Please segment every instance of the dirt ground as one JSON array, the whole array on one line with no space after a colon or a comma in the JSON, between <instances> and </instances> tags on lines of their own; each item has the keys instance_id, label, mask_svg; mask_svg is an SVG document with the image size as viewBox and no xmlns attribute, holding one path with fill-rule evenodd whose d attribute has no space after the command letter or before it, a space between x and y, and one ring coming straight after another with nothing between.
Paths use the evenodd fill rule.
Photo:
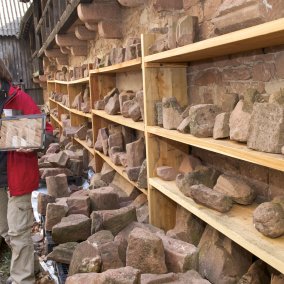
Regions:
<instances>
[{"instance_id":1,"label":"dirt ground","mask_svg":"<svg viewBox=\"0 0 284 284\"><path fill-rule=\"evenodd\" d=\"M7 245L3 242L1 245L0 250L0 284L5 284L7 279L9 276L9 271L11 255L11 251Z\"/></svg>"}]
</instances>

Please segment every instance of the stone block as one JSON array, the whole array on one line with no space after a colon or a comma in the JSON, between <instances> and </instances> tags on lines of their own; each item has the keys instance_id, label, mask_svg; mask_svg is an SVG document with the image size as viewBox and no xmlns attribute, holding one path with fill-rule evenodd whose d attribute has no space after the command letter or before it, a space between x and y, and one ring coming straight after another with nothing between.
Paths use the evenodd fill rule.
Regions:
<instances>
[{"instance_id":1,"label":"stone block","mask_svg":"<svg viewBox=\"0 0 284 284\"><path fill-rule=\"evenodd\" d=\"M252 186L251 186L244 180L242 178L223 174L224 175L220 175L215 186L214 185L214 190L215 190L228 196L231 197L234 202L239 204L246 205L252 204L256 196L255 192Z\"/></svg>"},{"instance_id":2,"label":"stone block","mask_svg":"<svg viewBox=\"0 0 284 284\"><path fill-rule=\"evenodd\" d=\"M108 143L109 149L114 148L112 147L116 147L120 150L118 151L122 151L124 147L123 138L122 133L121 132L117 132L119 133L110 134L108 138Z\"/></svg>"},{"instance_id":3,"label":"stone block","mask_svg":"<svg viewBox=\"0 0 284 284\"><path fill-rule=\"evenodd\" d=\"M279 197L281 198L276 197L270 202L265 202L261 204L254 210L253 215L253 222L256 229L264 235L271 238L276 238L282 236L284 233L284 197Z\"/></svg>"},{"instance_id":4,"label":"stone block","mask_svg":"<svg viewBox=\"0 0 284 284\"><path fill-rule=\"evenodd\" d=\"M141 168L142 167L127 167L126 170L127 175L129 179L130 180L136 182L138 179Z\"/></svg>"},{"instance_id":5,"label":"stone block","mask_svg":"<svg viewBox=\"0 0 284 284\"><path fill-rule=\"evenodd\" d=\"M219 139L226 138L230 136L230 129L229 125L230 113L226 112L227 113L221 113L216 116L213 131L213 138L215 139Z\"/></svg>"},{"instance_id":6,"label":"stone block","mask_svg":"<svg viewBox=\"0 0 284 284\"><path fill-rule=\"evenodd\" d=\"M141 166L146 157L146 153L145 142L143 137L140 138L140 139L134 142L130 143L126 145L127 163L128 167L137 167Z\"/></svg>"},{"instance_id":7,"label":"stone block","mask_svg":"<svg viewBox=\"0 0 284 284\"><path fill-rule=\"evenodd\" d=\"M138 177L137 184L139 188L144 188L144 189L148 188L147 175L147 162L148 161L144 160L141 166L139 175Z\"/></svg>"},{"instance_id":8,"label":"stone block","mask_svg":"<svg viewBox=\"0 0 284 284\"><path fill-rule=\"evenodd\" d=\"M182 108L177 101L175 97L172 97L168 98L163 98L162 103L162 111L163 123L163 127L166 129L177 129L178 127L181 123L183 119L182 118L183 109Z\"/></svg>"},{"instance_id":9,"label":"stone block","mask_svg":"<svg viewBox=\"0 0 284 284\"><path fill-rule=\"evenodd\" d=\"M88 217L90 216L90 211L91 205L90 198L87 196L72 196L68 198L67 199L68 211L68 215L75 214L82 214Z\"/></svg>"},{"instance_id":10,"label":"stone block","mask_svg":"<svg viewBox=\"0 0 284 284\"><path fill-rule=\"evenodd\" d=\"M177 186L181 192L187 196L190 196L191 188L192 185L195 185L202 184L210 188L214 187L217 181L217 180L221 173L213 168L211 168L203 166L198 166L194 171L187 173L183 174L179 174L176 179L176 182Z\"/></svg>"},{"instance_id":11,"label":"stone block","mask_svg":"<svg viewBox=\"0 0 284 284\"><path fill-rule=\"evenodd\" d=\"M83 162L81 160L75 159L69 159L68 164L68 168L73 172L73 176L81 176L82 174L83 166Z\"/></svg>"},{"instance_id":12,"label":"stone block","mask_svg":"<svg viewBox=\"0 0 284 284\"><path fill-rule=\"evenodd\" d=\"M56 167L66 167L69 157L67 156L65 152L62 151L58 153L48 157L47 161L51 163Z\"/></svg>"},{"instance_id":13,"label":"stone block","mask_svg":"<svg viewBox=\"0 0 284 284\"><path fill-rule=\"evenodd\" d=\"M119 113L120 112L119 95L116 93L114 96L110 97L108 101L105 106L104 110L105 110L107 114L111 115L115 115Z\"/></svg>"},{"instance_id":14,"label":"stone block","mask_svg":"<svg viewBox=\"0 0 284 284\"><path fill-rule=\"evenodd\" d=\"M233 111L232 112L230 116L229 122L230 132L230 138L231 140L235 140L241 142L246 142L248 138L249 132L249 128L251 116L251 113L244 111L244 101L240 100Z\"/></svg>"},{"instance_id":15,"label":"stone block","mask_svg":"<svg viewBox=\"0 0 284 284\"><path fill-rule=\"evenodd\" d=\"M46 177L46 183L48 194L56 198L62 197L66 197L70 195L70 193L68 187L67 176L64 174L60 174L55 176Z\"/></svg>"},{"instance_id":16,"label":"stone block","mask_svg":"<svg viewBox=\"0 0 284 284\"><path fill-rule=\"evenodd\" d=\"M149 54L153 54L161 52L168 50L169 50L168 36L167 34L165 35L161 35L157 36L157 37L154 43L148 48Z\"/></svg>"},{"instance_id":17,"label":"stone block","mask_svg":"<svg viewBox=\"0 0 284 284\"><path fill-rule=\"evenodd\" d=\"M138 192L132 184L123 177L120 174L116 173L112 182L110 185L111 186L118 192L120 200L132 200L136 197Z\"/></svg>"},{"instance_id":18,"label":"stone block","mask_svg":"<svg viewBox=\"0 0 284 284\"><path fill-rule=\"evenodd\" d=\"M81 214L73 214L66 217L62 218L60 223L59 223L52 228L52 237L55 243L59 243L58 244L62 243L71 242L78 242L86 240L91 234L91 219Z\"/></svg>"},{"instance_id":19,"label":"stone block","mask_svg":"<svg viewBox=\"0 0 284 284\"><path fill-rule=\"evenodd\" d=\"M164 248L166 265L168 270L169 271L177 273L180 272L185 272L192 269L197 270L198 268L198 253L199 251L197 247L193 245L180 240L175 239L165 236L160 236L162 240Z\"/></svg>"},{"instance_id":20,"label":"stone block","mask_svg":"<svg viewBox=\"0 0 284 284\"><path fill-rule=\"evenodd\" d=\"M112 187L103 187L92 190L90 190L89 193L91 204L92 210L109 210L118 209L119 207L119 199L118 195L114 190Z\"/></svg>"},{"instance_id":21,"label":"stone block","mask_svg":"<svg viewBox=\"0 0 284 284\"><path fill-rule=\"evenodd\" d=\"M115 48L113 48L110 53L110 61L112 65L117 64L124 62L125 56L125 48L117 47Z\"/></svg>"},{"instance_id":22,"label":"stone block","mask_svg":"<svg viewBox=\"0 0 284 284\"><path fill-rule=\"evenodd\" d=\"M163 103L161 102L155 102L155 121L157 126L161 126L162 128L163 124Z\"/></svg>"},{"instance_id":23,"label":"stone block","mask_svg":"<svg viewBox=\"0 0 284 284\"><path fill-rule=\"evenodd\" d=\"M158 12L172 10L179 10L183 9L183 0L178 0L174 1L168 0L155 0L154 3L154 7Z\"/></svg>"},{"instance_id":24,"label":"stone block","mask_svg":"<svg viewBox=\"0 0 284 284\"><path fill-rule=\"evenodd\" d=\"M48 205L50 203L54 203L56 198L53 196L47 194L39 193L37 199L37 209L38 213L44 216L46 215L47 204Z\"/></svg>"},{"instance_id":25,"label":"stone block","mask_svg":"<svg viewBox=\"0 0 284 284\"><path fill-rule=\"evenodd\" d=\"M128 101L124 101L122 104L121 113L123 116L124 117L128 118L130 117L129 113L129 109L131 108L134 103L133 100L126 100Z\"/></svg>"},{"instance_id":26,"label":"stone block","mask_svg":"<svg viewBox=\"0 0 284 284\"><path fill-rule=\"evenodd\" d=\"M193 171L199 166L201 166L201 162L200 159L192 155L185 155L179 167L178 172L183 174L188 173Z\"/></svg>"},{"instance_id":27,"label":"stone block","mask_svg":"<svg viewBox=\"0 0 284 284\"><path fill-rule=\"evenodd\" d=\"M46 179L48 177L52 177L57 176L63 174L67 176L73 176L73 172L70 169L66 168L43 168L45 169L40 169L40 175L41 179Z\"/></svg>"},{"instance_id":28,"label":"stone block","mask_svg":"<svg viewBox=\"0 0 284 284\"><path fill-rule=\"evenodd\" d=\"M137 101L135 97L132 101L132 103L129 108L128 111L129 116L132 120L136 122L140 120L141 120L142 117L141 110L140 106Z\"/></svg>"},{"instance_id":29,"label":"stone block","mask_svg":"<svg viewBox=\"0 0 284 284\"><path fill-rule=\"evenodd\" d=\"M104 110L105 108L105 101L103 100L97 100L99 101L95 101L94 105L94 109L97 110Z\"/></svg>"},{"instance_id":30,"label":"stone block","mask_svg":"<svg viewBox=\"0 0 284 284\"><path fill-rule=\"evenodd\" d=\"M140 108L140 111L143 122L144 120L144 91L142 90L137 92L135 98L136 96L136 100Z\"/></svg>"},{"instance_id":31,"label":"stone block","mask_svg":"<svg viewBox=\"0 0 284 284\"><path fill-rule=\"evenodd\" d=\"M167 272L167 268L165 262L165 256L163 244L162 239L150 232L139 228L135 228L130 234L128 240L128 244L126 258L126 265L131 266L140 270L144 273L151 273L162 274Z\"/></svg>"},{"instance_id":32,"label":"stone block","mask_svg":"<svg viewBox=\"0 0 284 284\"><path fill-rule=\"evenodd\" d=\"M198 40L198 17L196 17L187 15L182 17L178 20L178 21L176 29L176 38L177 46L183 46L189 44L190 44Z\"/></svg>"},{"instance_id":33,"label":"stone block","mask_svg":"<svg viewBox=\"0 0 284 284\"><path fill-rule=\"evenodd\" d=\"M70 242L62 244L61 244L53 248L53 251L46 256L46 259L55 261L59 263L70 264L73 254L73 253L75 249L78 244L77 242Z\"/></svg>"},{"instance_id":34,"label":"stone block","mask_svg":"<svg viewBox=\"0 0 284 284\"><path fill-rule=\"evenodd\" d=\"M53 203L49 203L47 206L46 214L45 229L45 230L50 231L52 231L52 228L61 221L62 218L66 216L68 209L66 206Z\"/></svg>"},{"instance_id":35,"label":"stone block","mask_svg":"<svg viewBox=\"0 0 284 284\"><path fill-rule=\"evenodd\" d=\"M94 210L91 214L90 219L91 217L91 234L95 234L95 233L100 231L104 228L102 226L103 220L103 219L102 215L98 213L95 211Z\"/></svg>"},{"instance_id":36,"label":"stone block","mask_svg":"<svg viewBox=\"0 0 284 284\"><path fill-rule=\"evenodd\" d=\"M137 55L136 50L136 45L134 44L130 44L132 45L127 45L125 49L125 61L129 61L135 59Z\"/></svg>"},{"instance_id":37,"label":"stone block","mask_svg":"<svg viewBox=\"0 0 284 284\"><path fill-rule=\"evenodd\" d=\"M104 181L105 183L110 184L112 181L116 172L108 163L104 162L103 166L102 167L100 175L100 179Z\"/></svg>"},{"instance_id":38,"label":"stone block","mask_svg":"<svg viewBox=\"0 0 284 284\"><path fill-rule=\"evenodd\" d=\"M60 144L58 143L51 143L48 148L46 152L46 154L57 153L60 151Z\"/></svg>"},{"instance_id":39,"label":"stone block","mask_svg":"<svg viewBox=\"0 0 284 284\"><path fill-rule=\"evenodd\" d=\"M126 227L132 222L137 221L136 210L136 208L132 206L128 206L119 209L113 210L105 210L97 212L101 215L103 219L102 226L105 230L108 230L112 232L115 237L120 231Z\"/></svg>"},{"instance_id":40,"label":"stone block","mask_svg":"<svg viewBox=\"0 0 284 284\"><path fill-rule=\"evenodd\" d=\"M216 116L220 113L220 110L218 106L211 104L199 104L201 105L196 105L191 107L189 111L190 123L190 133L195 136L200 137L211 137L213 136L213 132L214 124Z\"/></svg>"},{"instance_id":41,"label":"stone block","mask_svg":"<svg viewBox=\"0 0 284 284\"><path fill-rule=\"evenodd\" d=\"M85 140L86 138L86 136L88 129L87 125L84 125L80 127L77 131L75 135L75 137L79 138L81 140Z\"/></svg>"},{"instance_id":42,"label":"stone block","mask_svg":"<svg viewBox=\"0 0 284 284\"><path fill-rule=\"evenodd\" d=\"M284 144L284 106L274 103L255 103L254 105L252 114L249 126L247 146L252 149L264 152L275 153L281 153L281 149Z\"/></svg>"},{"instance_id":43,"label":"stone block","mask_svg":"<svg viewBox=\"0 0 284 284\"><path fill-rule=\"evenodd\" d=\"M169 181L175 180L178 173L177 170L172 167L166 166L159 166L161 167L157 167L156 172L157 170L157 176L164 180Z\"/></svg>"},{"instance_id":44,"label":"stone block","mask_svg":"<svg viewBox=\"0 0 284 284\"><path fill-rule=\"evenodd\" d=\"M120 110L122 113L123 103L125 102L133 99L135 96L134 92L130 90L126 91L124 91L119 94L119 98Z\"/></svg>"},{"instance_id":45,"label":"stone block","mask_svg":"<svg viewBox=\"0 0 284 284\"><path fill-rule=\"evenodd\" d=\"M233 203L232 199L228 196L205 186L201 184L197 185L193 185L191 188L191 192L190 193L192 198L196 203L201 204L205 206L220 212L223 213L228 212L232 207Z\"/></svg>"},{"instance_id":46,"label":"stone block","mask_svg":"<svg viewBox=\"0 0 284 284\"><path fill-rule=\"evenodd\" d=\"M106 128L102 128L98 130L98 132L97 139L95 145L95 149L101 152L103 152L107 151L108 147L108 137L109 137L108 133L108 129Z\"/></svg>"},{"instance_id":47,"label":"stone block","mask_svg":"<svg viewBox=\"0 0 284 284\"><path fill-rule=\"evenodd\" d=\"M191 119L188 115L187 117L183 119L181 123L179 125L177 129L179 132L184 133L190 133L190 121Z\"/></svg>"},{"instance_id":48,"label":"stone block","mask_svg":"<svg viewBox=\"0 0 284 284\"><path fill-rule=\"evenodd\" d=\"M197 246L200 240L205 228L205 223L200 219L182 207L178 205L177 207L176 214L176 222L175 227L167 232L167 236L172 237L170 238L178 239L183 241L194 245Z\"/></svg>"}]
</instances>

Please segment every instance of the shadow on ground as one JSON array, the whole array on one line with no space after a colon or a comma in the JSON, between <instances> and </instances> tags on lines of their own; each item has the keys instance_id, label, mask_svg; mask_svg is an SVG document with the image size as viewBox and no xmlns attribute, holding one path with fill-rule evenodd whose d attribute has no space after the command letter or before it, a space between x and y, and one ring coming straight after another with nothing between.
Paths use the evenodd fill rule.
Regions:
<instances>
[{"instance_id":1,"label":"shadow on ground","mask_svg":"<svg viewBox=\"0 0 284 284\"><path fill-rule=\"evenodd\" d=\"M11 256L11 251L9 247L7 246L5 242L2 242L1 246L0 244L0 284L5 284L7 279L9 276L9 271Z\"/></svg>"}]
</instances>

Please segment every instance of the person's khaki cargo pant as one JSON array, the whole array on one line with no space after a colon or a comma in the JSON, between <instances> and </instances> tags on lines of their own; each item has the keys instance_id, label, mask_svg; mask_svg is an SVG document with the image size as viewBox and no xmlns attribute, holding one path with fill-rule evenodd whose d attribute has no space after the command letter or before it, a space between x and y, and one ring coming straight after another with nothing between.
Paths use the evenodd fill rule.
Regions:
<instances>
[{"instance_id":1,"label":"person's khaki cargo pant","mask_svg":"<svg viewBox=\"0 0 284 284\"><path fill-rule=\"evenodd\" d=\"M8 197L6 189L0 188L0 235L6 239L10 243L12 250L12 255L10 273L15 282L19 284L35 284L34 267L34 249L31 234L31 230L33 223L33 212L31 202L31 194L28 194L21 196Z\"/></svg>"}]
</instances>

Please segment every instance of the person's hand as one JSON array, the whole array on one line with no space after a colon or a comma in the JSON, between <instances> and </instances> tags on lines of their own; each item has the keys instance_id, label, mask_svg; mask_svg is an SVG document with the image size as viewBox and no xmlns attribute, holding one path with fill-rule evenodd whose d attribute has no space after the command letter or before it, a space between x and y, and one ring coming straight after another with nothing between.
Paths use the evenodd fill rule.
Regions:
<instances>
[{"instance_id":1,"label":"person's hand","mask_svg":"<svg viewBox=\"0 0 284 284\"><path fill-rule=\"evenodd\" d=\"M29 153L33 152L33 149L27 148L20 148L16 150L16 152L25 153Z\"/></svg>"}]
</instances>

